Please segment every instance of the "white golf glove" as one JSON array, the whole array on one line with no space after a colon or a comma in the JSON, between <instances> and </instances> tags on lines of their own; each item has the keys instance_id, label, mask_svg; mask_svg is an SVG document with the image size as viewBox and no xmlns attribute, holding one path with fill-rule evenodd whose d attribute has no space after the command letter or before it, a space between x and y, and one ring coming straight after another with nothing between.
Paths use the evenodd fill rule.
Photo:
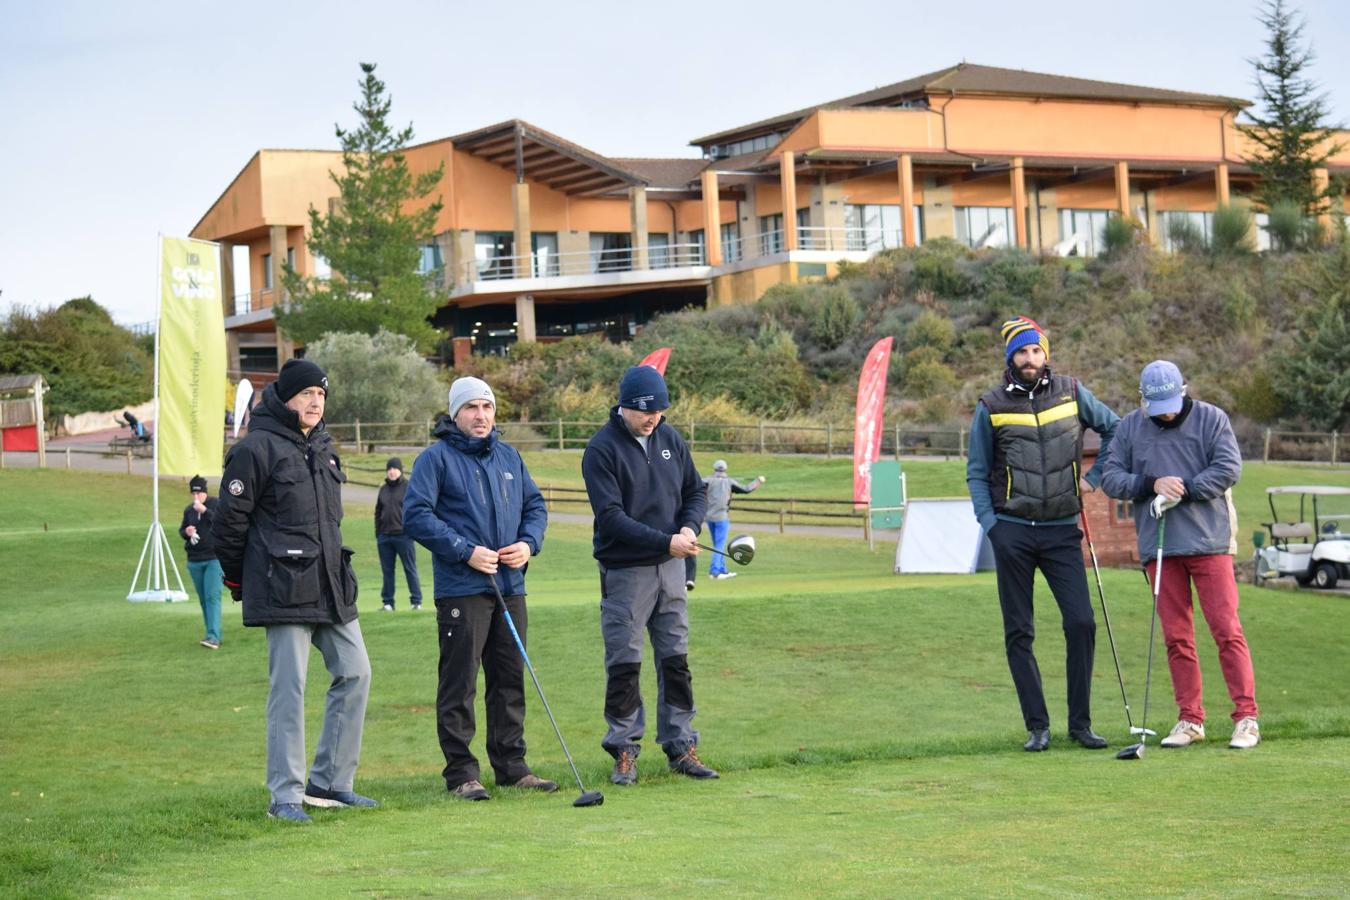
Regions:
<instances>
[{"instance_id":1,"label":"white golf glove","mask_svg":"<svg viewBox=\"0 0 1350 900\"><path fill-rule=\"evenodd\" d=\"M1151 513L1154 518L1159 518L1168 510L1174 507L1180 503L1180 498L1169 498L1161 494L1157 494L1150 505Z\"/></svg>"},{"instance_id":2,"label":"white golf glove","mask_svg":"<svg viewBox=\"0 0 1350 900\"><path fill-rule=\"evenodd\" d=\"M766 477L762 475L758 476L758 480L761 484L765 482L766 481Z\"/></svg>"}]
</instances>

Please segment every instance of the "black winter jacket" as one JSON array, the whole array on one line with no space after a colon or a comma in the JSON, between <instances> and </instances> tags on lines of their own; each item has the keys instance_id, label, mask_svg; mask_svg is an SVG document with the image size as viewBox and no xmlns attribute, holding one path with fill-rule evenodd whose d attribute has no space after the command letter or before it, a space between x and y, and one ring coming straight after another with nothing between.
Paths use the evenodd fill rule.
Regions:
<instances>
[{"instance_id":1,"label":"black winter jacket","mask_svg":"<svg viewBox=\"0 0 1350 900\"><path fill-rule=\"evenodd\" d=\"M213 533L225 581L242 584L244 625L259 625L349 622L357 618L357 584L350 564L351 550L342 545L340 526L342 516L341 485L347 479L322 421L305 436L300 429L298 415L280 401L272 384L267 386L252 413L248 434L226 454L220 502Z\"/></svg>"},{"instance_id":2,"label":"black winter jacket","mask_svg":"<svg viewBox=\"0 0 1350 900\"><path fill-rule=\"evenodd\" d=\"M698 535L706 508L706 491L682 437L663 418L648 439L647 453L629 430L616 405L611 411L610 421L590 439L582 459L583 476L594 515L593 556L607 567L618 568L659 564L669 559L670 537L686 525Z\"/></svg>"},{"instance_id":3,"label":"black winter jacket","mask_svg":"<svg viewBox=\"0 0 1350 900\"><path fill-rule=\"evenodd\" d=\"M391 481L386 478L379 490L375 507L375 531L377 535L400 535L404 532L403 519L403 509L408 486L407 478L402 476L396 481Z\"/></svg>"},{"instance_id":4,"label":"black winter jacket","mask_svg":"<svg viewBox=\"0 0 1350 900\"><path fill-rule=\"evenodd\" d=\"M189 562L205 562L216 558L212 531L219 502L216 498L208 497L204 502L205 512L198 514L191 503L185 508L179 530L180 537L184 540L185 551ZM186 533L187 526L195 526L198 540L194 545Z\"/></svg>"}]
</instances>

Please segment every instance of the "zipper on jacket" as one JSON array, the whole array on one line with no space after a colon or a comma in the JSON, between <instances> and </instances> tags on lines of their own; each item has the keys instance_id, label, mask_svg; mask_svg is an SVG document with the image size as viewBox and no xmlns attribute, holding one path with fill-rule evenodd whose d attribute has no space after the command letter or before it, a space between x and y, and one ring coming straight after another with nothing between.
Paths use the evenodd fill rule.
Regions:
<instances>
[{"instance_id":1,"label":"zipper on jacket","mask_svg":"<svg viewBox=\"0 0 1350 900\"><path fill-rule=\"evenodd\" d=\"M1076 460L1072 462L1072 466L1074 477L1074 487L1076 496L1081 497L1081 493L1079 469L1079 464Z\"/></svg>"},{"instance_id":2,"label":"zipper on jacket","mask_svg":"<svg viewBox=\"0 0 1350 900\"><path fill-rule=\"evenodd\" d=\"M1005 465L1007 485L1006 487L1005 500L1011 499L1013 480L1012 470L1010 465Z\"/></svg>"}]
</instances>

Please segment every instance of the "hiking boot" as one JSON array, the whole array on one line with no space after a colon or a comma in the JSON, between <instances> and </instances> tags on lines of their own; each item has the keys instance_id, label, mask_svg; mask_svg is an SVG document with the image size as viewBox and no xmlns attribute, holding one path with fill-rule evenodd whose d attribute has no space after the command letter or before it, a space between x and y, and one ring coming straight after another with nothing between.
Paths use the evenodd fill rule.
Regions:
<instances>
[{"instance_id":1,"label":"hiking boot","mask_svg":"<svg viewBox=\"0 0 1350 900\"><path fill-rule=\"evenodd\" d=\"M532 790L548 793L554 792L558 790L558 784L554 781L542 779L533 773L529 773L512 783L508 784L502 786Z\"/></svg>"},{"instance_id":2,"label":"hiking boot","mask_svg":"<svg viewBox=\"0 0 1350 900\"><path fill-rule=\"evenodd\" d=\"M631 785L637 782L636 753L625 748L618 753L611 776L611 782L617 785Z\"/></svg>"},{"instance_id":3,"label":"hiking boot","mask_svg":"<svg viewBox=\"0 0 1350 900\"><path fill-rule=\"evenodd\" d=\"M373 808L378 805L376 801L350 791L336 791L319 788L308 781L302 801L309 806L327 808L344 808L348 807L363 808Z\"/></svg>"},{"instance_id":4,"label":"hiking boot","mask_svg":"<svg viewBox=\"0 0 1350 900\"><path fill-rule=\"evenodd\" d=\"M267 817L299 824L310 824L313 820L303 809L300 804L287 803L285 804L272 804L267 811Z\"/></svg>"},{"instance_id":5,"label":"hiking boot","mask_svg":"<svg viewBox=\"0 0 1350 900\"><path fill-rule=\"evenodd\" d=\"M1167 748L1180 748L1205 739L1205 733L1203 724L1183 719L1177 722L1168 735L1160 741L1160 746Z\"/></svg>"},{"instance_id":6,"label":"hiking boot","mask_svg":"<svg viewBox=\"0 0 1350 900\"><path fill-rule=\"evenodd\" d=\"M1260 733L1257 719L1250 717L1244 717L1238 721L1234 729L1229 745L1230 749L1250 749L1256 746L1260 741Z\"/></svg>"},{"instance_id":7,"label":"hiking boot","mask_svg":"<svg viewBox=\"0 0 1350 900\"><path fill-rule=\"evenodd\" d=\"M696 753L696 747L690 746L684 754L669 760L669 768L674 772L698 779L714 779L719 778L719 773L702 763Z\"/></svg>"},{"instance_id":8,"label":"hiking boot","mask_svg":"<svg viewBox=\"0 0 1350 900\"><path fill-rule=\"evenodd\" d=\"M470 780L450 789L450 793L461 799L472 801L484 801L489 800L490 796L481 783L476 780Z\"/></svg>"}]
</instances>

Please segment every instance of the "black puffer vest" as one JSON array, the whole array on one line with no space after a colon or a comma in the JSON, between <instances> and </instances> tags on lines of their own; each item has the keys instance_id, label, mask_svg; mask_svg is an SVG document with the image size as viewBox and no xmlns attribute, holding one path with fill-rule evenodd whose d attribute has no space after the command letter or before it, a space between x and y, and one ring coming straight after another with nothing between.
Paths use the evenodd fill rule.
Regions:
<instances>
[{"instance_id":1,"label":"black puffer vest","mask_svg":"<svg viewBox=\"0 0 1350 900\"><path fill-rule=\"evenodd\" d=\"M1081 510L1079 484L1082 447L1082 428L1079 417L1076 379L1053 374L1048 367L1040 380L1029 389L1006 372L1003 386L992 389L980 399L989 411L994 433L994 451L990 475L992 499L997 512L1033 521L1042 521L1076 516Z\"/></svg>"}]
</instances>

